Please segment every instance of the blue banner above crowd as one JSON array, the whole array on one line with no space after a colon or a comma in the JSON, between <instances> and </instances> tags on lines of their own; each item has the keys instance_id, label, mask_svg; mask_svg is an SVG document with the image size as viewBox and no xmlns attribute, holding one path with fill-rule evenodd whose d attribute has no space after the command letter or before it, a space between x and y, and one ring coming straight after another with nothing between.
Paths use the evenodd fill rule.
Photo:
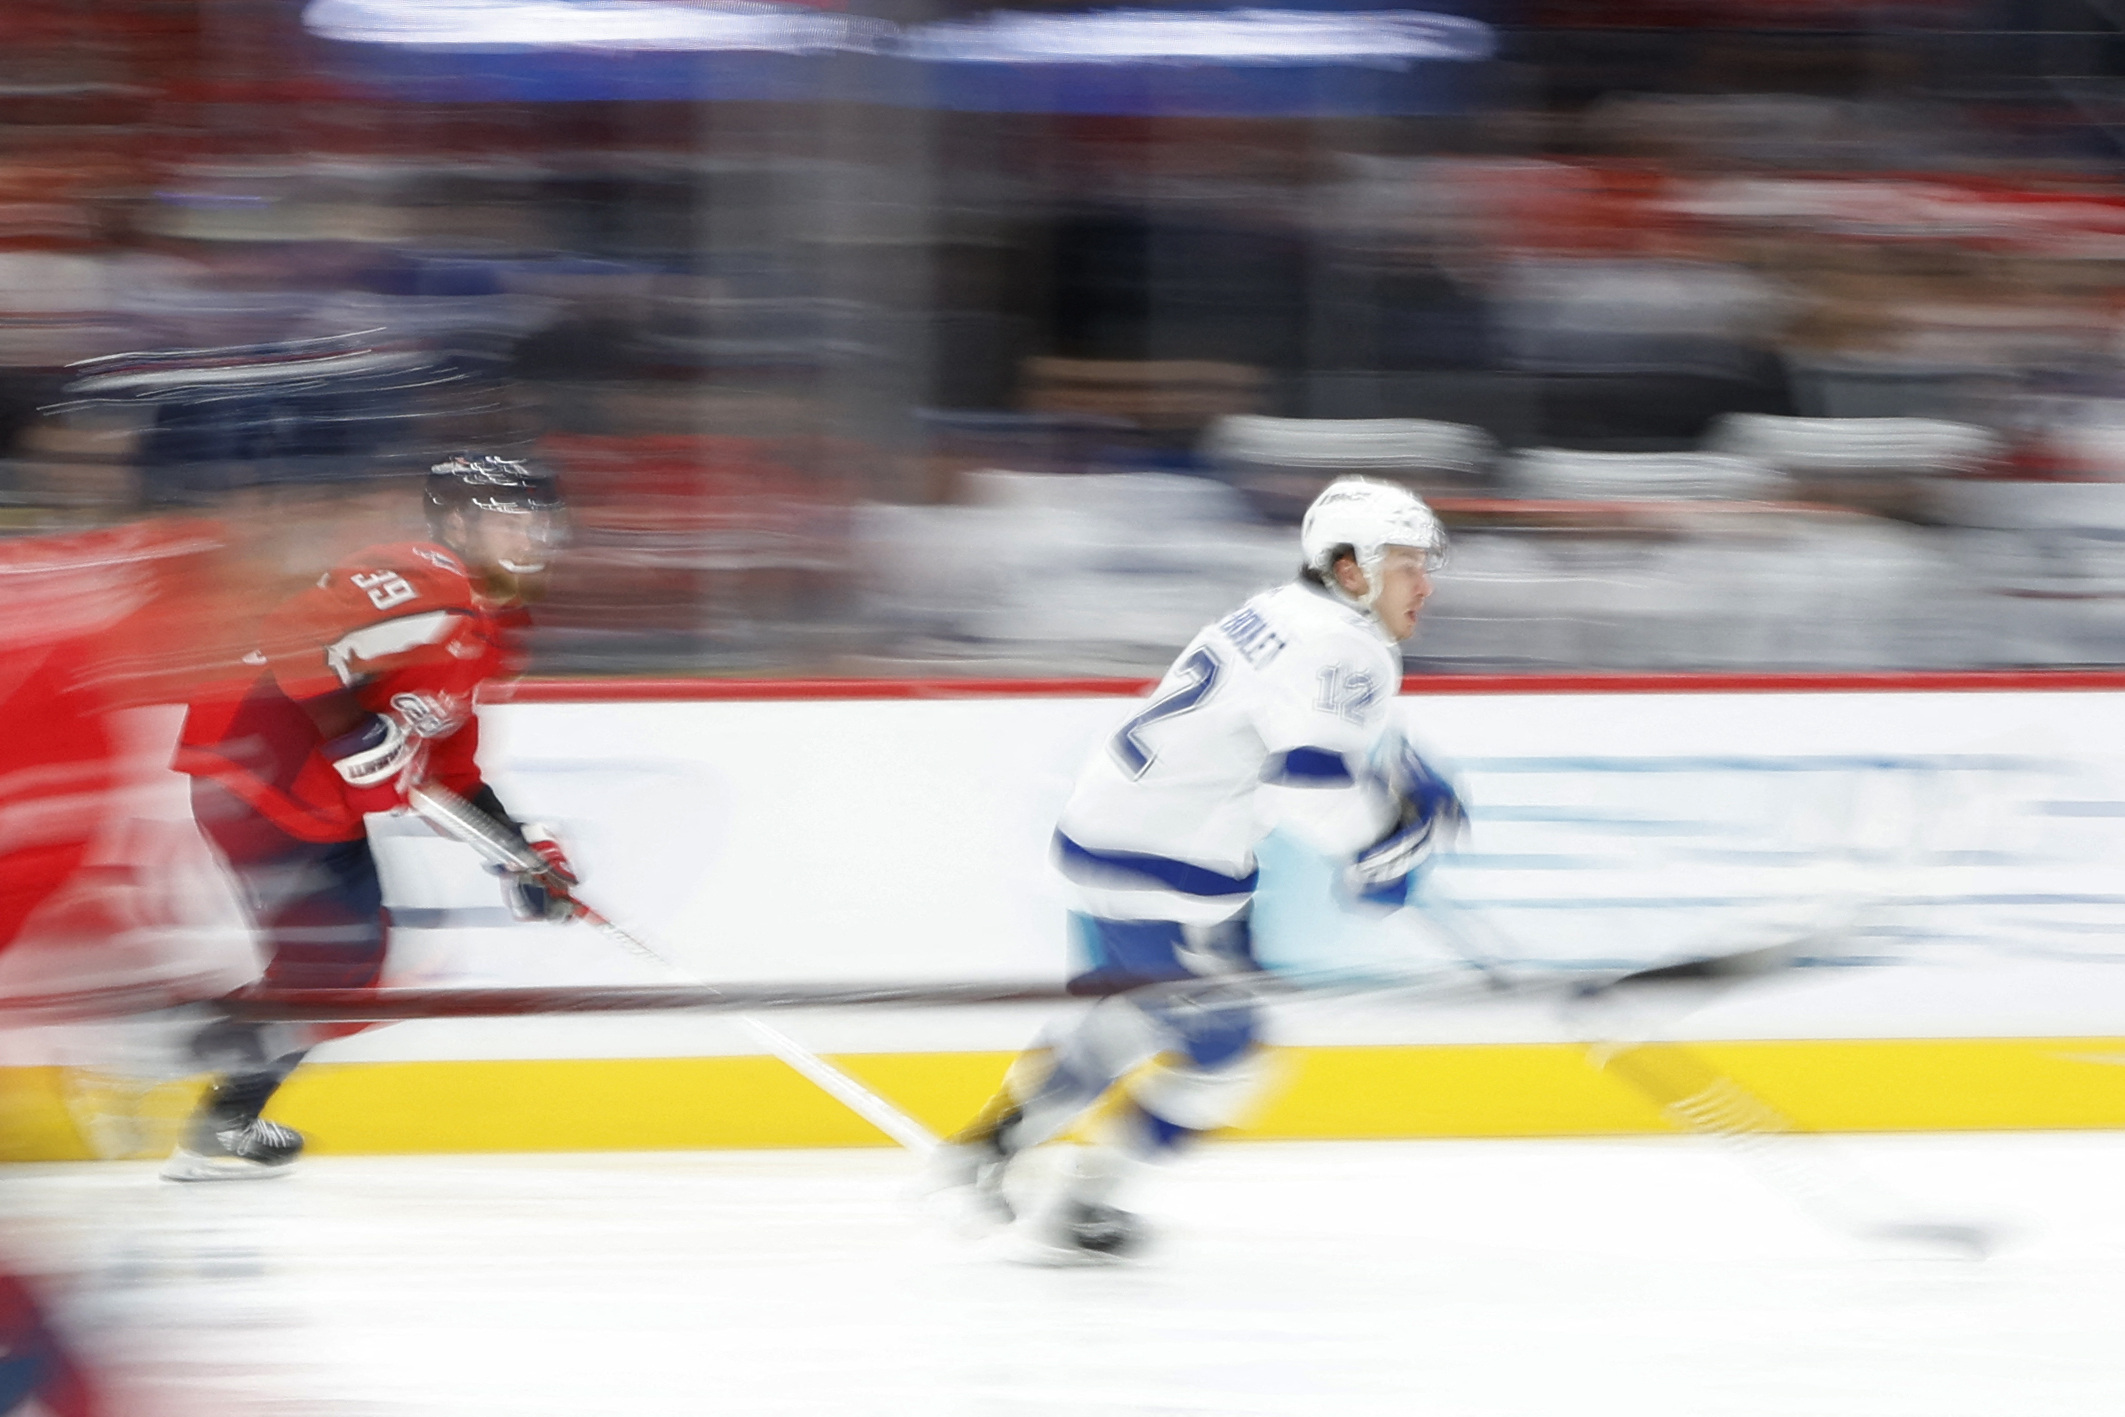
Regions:
<instances>
[{"instance_id":1,"label":"blue banner above crowd","mask_svg":"<svg viewBox=\"0 0 2125 1417\"><path fill-rule=\"evenodd\" d=\"M1493 31L1473 18L1403 10L1233 9L1125 9L1072 13L999 11L974 19L903 28L862 16L738 0L710 6L663 0L311 0L304 20L341 76L392 97L424 101L773 100L837 99L977 111L1263 116L1454 112L1474 102L1473 76L1495 51Z\"/></svg>"}]
</instances>

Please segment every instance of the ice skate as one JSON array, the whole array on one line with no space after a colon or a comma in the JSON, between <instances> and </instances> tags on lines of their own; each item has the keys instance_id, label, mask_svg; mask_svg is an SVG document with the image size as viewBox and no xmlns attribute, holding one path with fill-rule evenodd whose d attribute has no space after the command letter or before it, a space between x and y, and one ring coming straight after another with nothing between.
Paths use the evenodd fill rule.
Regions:
<instances>
[{"instance_id":1,"label":"ice skate","mask_svg":"<svg viewBox=\"0 0 2125 1417\"><path fill-rule=\"evenodd\" d=\"M1045 1213L1032 1216L1012 1228L1000 1250L1004 1258L1023 1264L1059 1267L1109 1265L1137 1257L1148 1239L1141 1220L1134 1214L1103 1203L1068 1197Z\"/></svg>"},{"instance_id":2,"label":"ice skate","mask_svg":"<svg viewBox=\"0 0 2125 1417\"><path fill-rule=\"evenodd\" d=\"M162 1178L174 1181L199 1181L261 1179L287 1174L303 1149L305 1139L293 1129L258 1117L245 1117L206 1107L193 1118L180 1142L161 1170Z\"/></svg>"}]
</instances>

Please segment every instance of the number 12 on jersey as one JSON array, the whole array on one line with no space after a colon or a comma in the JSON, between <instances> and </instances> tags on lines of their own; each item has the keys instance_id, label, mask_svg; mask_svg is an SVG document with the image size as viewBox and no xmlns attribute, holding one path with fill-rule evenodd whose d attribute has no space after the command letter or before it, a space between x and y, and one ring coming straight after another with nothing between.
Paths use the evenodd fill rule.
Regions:
<instances>
[{"instance_id":1,"label":"number 12 on jersey","mask_svg":"<svg viewBox=\"0 0 2125 1417\"><path fill-rule=\"evenodd\" d=\"M1142 730L1155 723L1190 711L1201 705L1213 691L1222 667L1218 658L1206 647L1197 649L1177 666L1186 679L1166 694L1155 700L1121 727L1110 742L1110 748L1119 763L1132 779L1141 777L1155 761L1155 754L1138 736Z\"/></svg>"}]
</instances>

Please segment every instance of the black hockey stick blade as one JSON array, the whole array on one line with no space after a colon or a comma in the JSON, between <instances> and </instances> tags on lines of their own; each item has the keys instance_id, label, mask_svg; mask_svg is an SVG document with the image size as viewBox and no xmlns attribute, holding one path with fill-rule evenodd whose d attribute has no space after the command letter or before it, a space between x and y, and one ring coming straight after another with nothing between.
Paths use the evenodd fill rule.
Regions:
<instances>
[{"instance_id":1,"label":"black hockey stick blade","mask_svg":"<svg viewBox=\"0 0 2125 1417\"><path fill-rule=\"evenodd\" d=\"M1578 990L1579 997L1590 997L1630 988L1684 984L1731 983L1772 973L1793 963L1809 940L1791 941L1726 954L1694 958L1636 970L1603 981L1586 984Z\"/></svg>"},{"instance_id":2,"label":"black hockey stick blade","mask_svg":"<svg viewBox=\"0 0 2125 1417\"><path fill-rule=\"evenodd\" d=\"M1863 1238L1886 1242L1909 1243L1947 1252L1954 1257L1975 1262L1985 1260L2005 1238L1998 1228L1975 1223L1920 1221L1880 1222L1861 1231Z\"/></svg>"}]
</instances>

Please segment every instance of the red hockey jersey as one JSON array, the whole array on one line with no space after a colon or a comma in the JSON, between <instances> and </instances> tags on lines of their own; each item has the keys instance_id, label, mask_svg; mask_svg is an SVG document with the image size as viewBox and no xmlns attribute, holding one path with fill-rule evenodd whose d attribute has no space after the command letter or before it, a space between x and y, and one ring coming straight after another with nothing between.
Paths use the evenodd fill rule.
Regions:
<instances>
[{"instance_id":1,"label":"red hockey jersey","mask_svg":"<svg viewBox=\"0 0 2125 1417\"><path fill-rule=\"evenodd\" d=\"M200 697L191 702L173 766L182 772L214 779L290 835L316 842L351 840L363 835L363 815L348 803L344 781L321 751L323 739L303 702L345 691L369 712L394 714L430 745L424 777L464 796L479 790L477 704L481 684L518 667L512 643L525 618L520 610L497 611L483 601L456 553L428 542L374 546L343 562L266 617L260 648L245 660L260 671L244 691Z\"/></svg>"},{"instance_id":2,"label":"red hockey jersey","mask_svg":"<svg viewBox=\"0 0 2125 1417\"><path fill-rule=\"evenodd\" d=\"M207 591L221 536L210 523L160 518L70 534L19 537L0 542L0 951L17 940L29 919L56 903L103 839L130 816L129 792L143 780L141 767L124 756L114 714L191 691L192 661L228 617L227 606ZM76 905L91 907L96 891L84 891Z\"/></svg>"}]
</instances>

